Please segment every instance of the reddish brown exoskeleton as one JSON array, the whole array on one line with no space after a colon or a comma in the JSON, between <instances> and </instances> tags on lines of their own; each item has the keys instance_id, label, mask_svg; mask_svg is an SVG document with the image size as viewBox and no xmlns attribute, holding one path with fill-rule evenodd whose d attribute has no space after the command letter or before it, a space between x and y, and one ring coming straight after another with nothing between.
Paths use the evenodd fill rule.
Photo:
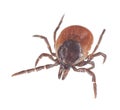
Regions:
<instances>
[{"instance_id":1,"label":"reddish brown exoskeleton","mask_svg":"<svg viewBox=\"0 0 120 110\"><path fill-rule=\"evenodd\" d=\"M33 68L21 71L14 74L11 76L21 75L19 74L29 73L35 71L39 71L45 68L47 69L52 67L60 65L60 68L58 74L58 78L60 79L62 75L62 79L63 81L66 77L71 67L74 71L81 72L86 72L90 75L92 76L93 87L95 99L97 95L97 90L96 79L95 74L90 70L94 68L94 63L93 58L98 57L96 56L101 56L104 58L103 63L105 62L106 58L106 54L99 52L96 53L97 48L98 48L103 36L103 35L105 31L105 28L101 34L97 44L91 54L89 54L89 51L93 42L93 36L91 32L86 28L82 26L77 25L73 25L66 28L61 32L57 40L56 39L56 34L63 20L63 16L64 17L63 15L59 23L54 32L54 37L53 35L54 41L55 53L53 53L50 45L46 37L39 35L34 35L34 37L38 37L44 40L45 40L46 43L48 47L50 53L42 53L37 59L35 63L35 68ZM37 66L37 65L41 58L44 58L42 57L47 57L51 59L51 60L55 62L54 64L47 64L43 66ZM88 68L84 68L83 66L88 65L86 64L92 65Z\"/></svg>"}]
</instances>

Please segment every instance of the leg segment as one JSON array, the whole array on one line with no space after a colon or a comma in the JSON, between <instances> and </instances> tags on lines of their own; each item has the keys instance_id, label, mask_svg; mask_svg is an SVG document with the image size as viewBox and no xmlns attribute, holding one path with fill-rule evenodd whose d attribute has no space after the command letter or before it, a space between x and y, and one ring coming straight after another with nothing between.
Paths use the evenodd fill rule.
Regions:
<instances>
[{"instance_id":1,"label":"leg segment","mask_svg":"<svg viewBox=\"0 0 120 110\"><path fill-rule=\"evenodd\" d=\"M103 52L99 52L94 54L93 53L93 58L98 56L102 56L103 58L103 64L106 60L106 56L107 58L106 54L102 53Z\"/></svg>"},{"instance_id":2,"label":"leg segment","mask_svg":"<svg viewBox=\"0 0 120 110\"><path fill-rule=\"evenodd\" d=\"M47 57L53 61L55 61L57 60L53 58L52 55L46 53L42 53L37 59L35 63L35 67L36 67L39 61L42 57Z\"/></svg>"},{"instance_id":3,"label":"leg segment","mask_svg":"<svg viewBox=\"0 0 120 110\"><path fill-rule=\"evenodd\" d=\"M107 57L106 54L105 54L101 52L97 52L99 53L91 54L87 57L89 62L90 61L95 57L100 56L104 57L103 58L103 64L105 62Z\"/></svg>"},{"instance_id":4,"label":"leg segment","mask_svg":"<svg viewBox=\"0 0 120 110\"><path fill-rule=\"evenodd\" d=\"M77 66L81 67L86 65L89 64L92 66L87 69L93 69L95 67L95 63L93 61L87 60L88 61L83 61L77 64L76 66Z\"/></svg>"},{"instance_id":5,"label":"leg segment","mask_svg":"<svg viewBox=\"0 0 120 110\"><path fill-rule=\"evenodd\" d=\"M103 63L105 62L107 56L105 56L107 55L101 52L95 53L99 46L102 39L104 32L105 34L105 29L104 29L100 36L100 37L97 44L94 49L92 53L89 55L88 56L86 59L89 61L91 61L94 57L99 56L100 56L100 55L104 58Z\"/></svg>"},{"instance_id":6,"label":"leg segment","mask_svg":"<svg viewBox=\"0 0 120 110\"><path fill-rule=\"evenodd\" d=\"M94 96L96 99L97 93L97 86L96 81L96 77L94 73L88 69L86 71L91 77L92 75L93 88L94 92Z\"/></svg>"},{"instance_id":7,"label":"leg segment","mask_svg":"<svg viewBox=\"0 0 120 110\"><path fill-rule=\"evenodd\" d=\"M92 53L93 55L95 53L99 46L102 39L104 32L105 34L105 29L104 29L101 34L97 44Z\"/></svg>"},{"instance_id":8,"label":"leg segment","mask_svg":"<svg viewBox=\"0 0 120 110\"><path fill-rule=\"evenodd\" d=\"M38 37L42 39L44 39L45 43L46 43L49 50L51 54L51 55L56 56L56 54L52 52L52 50L47 38L43 36L39 35L33 35L33 37Z\"/></svg>"},{"instance_id":9,"label":"leg segment","mask_svg":"<svg viewBox=\"0 0 120 110\"><path fill-rule=\"evenodd\" d=\"M15 73L11 76L15 76L27 73L30 73L35 71L39 71L46 68L47 69L51 68L58 65L60 63L56 62L53 64L49 64L42 66L41 66L34 68L29 69L20 71L20 72Z\"/></svg>"},{"instance_id":10,"label":"leg segment","mask_svg":"<svg viewBox=\"0 0 120 110\"><path fill-rule=\"evenodd\" d=\"M92 66L88 68L89 70L95 68L95 63L92 61L91 61L87 64L90 64Z\"/></svg>"},{"instance_id":11,"label":"leg segment","mask_svg":"<svg viewBox=\"0 0 120 110\"><path fill-rule=\"evenodd\" d=\"M72 67L74 71L81 72L87 72L91 77L92 75L93 88L94 92L94 96L96 99L97 93L97 89L96 78L95 74L91 71L89 70L91 69L82 68L78 68L78 69L74 67Z\"/></svg>"},{"instance_id":12,"label":"leg segment","mask_svg":"<svg viewBox=\"0 0 120 110\"><path fill-rule=\"evenodd\" d=\"M55 46L56 38L56 34L63 20L64 16L65 15L63 15L59 23L54 32L54 44Z\"/></svg>"}]
</instances>

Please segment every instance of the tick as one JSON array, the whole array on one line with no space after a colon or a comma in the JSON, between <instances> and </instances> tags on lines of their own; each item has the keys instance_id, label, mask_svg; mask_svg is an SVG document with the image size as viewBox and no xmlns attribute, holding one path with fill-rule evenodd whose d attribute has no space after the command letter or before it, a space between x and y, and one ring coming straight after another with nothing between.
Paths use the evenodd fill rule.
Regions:
<instances>
[{"instance_id":1,"label":"tick","mask_svg":"<svg viewBox=\"0 0 120 110\"><path fill-rule=\"evenodd\" d=\"M12 76L20 75L21 74L28 73L36 71L39 71L46 68L47 69L51 68L55 66L60 66L59 68L58 77L60 80L61 76L63 81L66 77L71 67L74 71L79 72L85 72L89 74L92 78L94 94L94 95L96 99L97 93L97 89L96 78L95 74L91 71L95 66L93 59L98 56L102 56L103 58L103 63L105 62L106 58L106 54L105 54L101 52L96 52L102 39L104 32L105 34L105 29L103 30L95 47L91 54L89 54L89 51L93 42L93 36L91 32L86 28L82 26L78 25L73 25L69 26L62 30L57 40L56 39L56 34L58 30L59 29L64 17L64 14L54 32L53 38L54 42L55 53L53 52L49 43L49 42L45 36L39 35L34 35L34 37L37 37L42 39L46 42L49 52L50 53L42 53L37 59L35 63L35 67L30 69L24 70L21 71L13 74ZM41 58L44 58L42 57L47 57L53 61L55 62L52 64L47 64L43 66L37 66L37 65ZM90 65L90 67L85 68L84 65Z\"/></svg>"}]
</instances>

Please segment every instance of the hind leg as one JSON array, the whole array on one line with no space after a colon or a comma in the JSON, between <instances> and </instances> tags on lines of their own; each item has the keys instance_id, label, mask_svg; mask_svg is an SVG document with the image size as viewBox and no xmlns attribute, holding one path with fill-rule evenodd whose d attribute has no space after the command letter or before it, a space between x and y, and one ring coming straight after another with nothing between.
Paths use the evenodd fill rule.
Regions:
<instances>
[{"instance_id":1,"label":"hind leg","mask_svg":"<svg viewBox=\"0 0 120 110\"><path fill-rule=\"evenodd\" d=\"M96 78L95 74L91 71L89 70L91 69L84 68L80 68L72 67L74 71L81 72L87 72L91 77L92 75L93 88L94 92L94 96L96 99L97 93L97 89Z\"/></svg>"}]
</instances>

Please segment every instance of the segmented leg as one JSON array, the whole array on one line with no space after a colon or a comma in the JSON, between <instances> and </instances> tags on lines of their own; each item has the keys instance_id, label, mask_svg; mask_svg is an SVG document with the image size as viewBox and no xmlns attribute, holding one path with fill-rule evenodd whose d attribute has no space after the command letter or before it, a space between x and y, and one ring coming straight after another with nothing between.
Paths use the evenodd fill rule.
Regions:
<instances>
[{"instance_id":1,"label":"segmented leg","mask_svg":"<svg viewBox=\"0 0 120 110\"><path fill-rule=\"evenodd\" d=\"M91 61L94 57L101 56L103 57L103 63L106 61L107 55L101 52L100 52L93 54L91 56L91 54L87 57L89 62L89 59Z\"/></svg>"},{"instance_id":2,"label":"segmented leg","mask_svg":"<svg viewBox=\"0 0 120 110\"><path fill-rule=\"evenodd\" d=\"M56 54L52 52L52 50L47 38L45 36L39 35L33 35L33 37L38 37L42 39L44 39L45 43L46 43L49 50L51 54L51 55L56 56Z\"/></svg>"},{"instance_id":3,"label":"segmented leg","mask_svg":"<svg viewBox=\"0 0 120 110\"><path fill-rule=\"evenodd\" d=\"M91 65L92 66L88 68L89 70L95 68L95 64L92 60L91 62L87 63Z\"/></svg>"},{"instance_id":4,"label":"segmented leg","mask_svg":"<svg viewBox=\"0 0 120 110\"><path fill-rule=\"evenodd\" d=\"M104 32L105 34L105 29L104 29L101 34L99 39L92 53L89 55L88 56L86 59L89 61L91 61L94 57L98 56L102 56L104 59L103 60L103 64L105 61L107 56L105 56L107 55L101 52L99 52L95 53L98 48L103 37Z\"/></svg>"},{"instance_id":5,"label":"segmented leg","mask_svg":"<svg viewBox=\"0 0 120 110\"><path fill-rule=\"evenodd\" d=\"M86 71L89 75L93 76L92 77L93 86L94 94L95 99L97 95L97 86L96 81L96 77L94 73L88 69Z\"/></svg>"},{"instance_id":6,"label":"segmented leg","mask_svg":"<svg viewBox=\"0 0 120 110\"><path fill-rule=\"evenodd\" d=\"M42 66L40 66L38 67L25 70L23 70L12 75L13 76L19 75L27 73L30 73L35 71L39 71L46 68L47 69L51 68L60 64L57 62L53 63L55 64L49 64Z\"/></svg>"},{"instance_id":7,"label":"segmented leg","mask_svg":"<svg viewBox=\"0 0 120 110\"><path fill-rule=\"evenodd\" d=\"M99 52L94 54L93 53L93 58L98 56L102 56L103 58L103 64L106 60L106 56L107 58L106 54L102 53L103 52Z\"/></svg>"},{"instance_id":8,"label":"segmented leg","mask_svg":"<svg viewBox=\"0 0 120 110\"><path fill-rule=\"evenodd\" d=\"M99 46L103 37L104 32L105 34L105 29L103 29L103 30L97 43L92 53L93 55L95 53Z\"/></svg>"},{"instance_id":9,"label":"segmented leg","mask_svg":"<svg viewBox=\"0 0 120 110\"><path fill-rule=\"evenodd\" d=\"M56 34L63 20L64 16L65 15L63 15L59 23L54 32L54 44L55 46L56 38Z\"/></svg>"},{"instance_id":10,"label":"segmented leg","mask_svg":"<svg viewBox=\"0 0 120 110\"><path fill-rule=\"evenodd\" d=\"M37 59L35 63L35 68L42 57L47 57L53 61L56 61L56 59L54 59L52 55L46 53L42 53Z\"/></svg>"},{"instance_id":11,"label":"segmented leg","mask_svg":"<svg viewBox=\"0 0 120 110\"><path fill-rule=\"evenodd\" d=\"M95 67L95 63L93 61L89 60L86 61L83 61L79 63L76 65L74 66L78 66L81 67L86 65L89 64L92 66L87 69L93 69Z\"/></svg>"},{"instance_id":12,"label":"segmented leg","mask_svg":"<svg viewBox=\"0 0 120 110\"><path fill-rule=\"evenodd\" d=\"M94 92L94 96L96 99L97 93L97 89L96 78L95 74L91 71L90 70L90 69L83 68L79 68L77 69L76 67L72 67L74 71L81 72L86 72L90 75L92 76L93 88Z\"/></svg>"}]
</instances>

